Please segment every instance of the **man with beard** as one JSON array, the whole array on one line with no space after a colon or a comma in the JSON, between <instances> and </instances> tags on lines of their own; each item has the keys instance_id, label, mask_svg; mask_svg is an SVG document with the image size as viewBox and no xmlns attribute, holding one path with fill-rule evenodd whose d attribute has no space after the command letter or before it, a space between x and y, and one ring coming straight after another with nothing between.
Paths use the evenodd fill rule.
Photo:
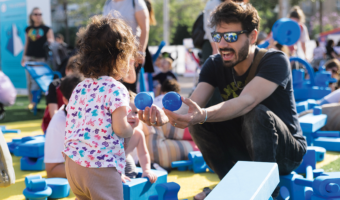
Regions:
<instances>
[{"instance_id":1,"label":"man with beard","mask_svg":"<svg viewBox=\"0 0 340 200\"><path fill-rule=\"evenodd\" d=\"M184 114L175 113L165 109L161 110L156 107L146 108L145 112L139 111L139 118L149 125L160 125L169 122L176 127L183 128L188 127L195 142L201 151L206 162L217 174L221 180L238 160L272 162L278 163L280 175L286 175L299 166L306 151L306 142L303 136L298 120L292 86L292 79L289 60L283 52L275 50L263 51L255 46L259 28L260 20L256 9L249 4L241 4L228 1L218 6L212 15L211 25L215 30L212 35L220 54L213 55L206 61L200 74L199 83L190 98L182 98L183 102L189 107L188 111ZM208 108L204 109L215 87L218 87L224 102ZM273 194L274 198L278 195L278 189Z\"/></svg>"}]
</instances>

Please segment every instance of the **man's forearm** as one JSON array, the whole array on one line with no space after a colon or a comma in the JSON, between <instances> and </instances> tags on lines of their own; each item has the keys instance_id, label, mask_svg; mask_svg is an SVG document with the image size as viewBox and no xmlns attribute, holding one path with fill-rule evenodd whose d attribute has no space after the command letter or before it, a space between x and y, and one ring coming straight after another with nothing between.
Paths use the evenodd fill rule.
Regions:
<instances>
[{"instance_id":1,"label":"man's forearm","mask_svg":"<svg viewBox=\"0 0 340 200\"><path fill-rule=\"evenodd\" d=\"M247 113L255 107L257 105L254 105L255 100L251 97L248 95L243 95L245 96L240 96L237 98L232 99L221 103L211 107L207 108L207 115L208 117L206 121L209 122L219 122L229 120L243 115Z\"/></svg>"}]
</instances>

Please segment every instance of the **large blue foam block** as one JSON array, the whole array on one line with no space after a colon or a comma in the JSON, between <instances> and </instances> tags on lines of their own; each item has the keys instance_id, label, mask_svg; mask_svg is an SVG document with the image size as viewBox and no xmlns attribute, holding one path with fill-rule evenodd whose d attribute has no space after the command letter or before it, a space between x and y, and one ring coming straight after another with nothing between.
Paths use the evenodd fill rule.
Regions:
<instances>
[{"instance_id":1,"label":"large blue foam block","mask_svg":"<svg viewBox=\"0 0 340 200\"><path fill-rule=\"evenodd\" d=\"M311 199L314 200L327 200L325 199L332 200L339 200L340 198L340 172L335 172L337 173L329 173L323 174L317 177L313 182L313 194Z\"/></svg>"},{"instance_id":2,"label":"large blue foam block","mask_svg":"<svg viewBox=\"0 0 340 200\"><path fill-rule=\"evenodd\" d=\"M316 151L314 149L310 149L308 150L307 151L305 155L304 154L303 160L299 167L296 169L295 170L296 173L302 174L306 173L306 170L307 166L311 166L313 170L314 169L316 168Z\"/></svg>"},{"instance_id":3,"label":"large blue foam block","mask_svg":"<svg viewBox=\"0 0 340 200\"><path fill-rule=\"evenodd\" d=\"M306 136L308 146L311 146L313 143L314 138L312 134L320 129L326 124L327 120L327 115L323 114L314 115L313 113L310 113L298 119L300 123L301 128L303 132L303 135Z\"/></svg>"},{"instance_id":4,"label":"large blue foam block","mask_svg":"<svg viewBox=\"0 0 340 200\"><path fill-rule=\"evenodd\" d=\"M314 144L315 146L319 146L324 148L328 151L340 151L340 138L324 137L319 137L314 140Z\"/></svg>"},{"instance_id":5,"label":"large blue foam block","mask_svg":"<svg viewBox=\"0 0 340 200\"><path fill-rule=\"evenodd\" d=\"M180 189L180 185L174 182L171 182L167 183L158 184L156 187L156 188L158 195L156 195L149 197L149 200L178 200L178 193Z\"/></svg>"},{"instance_id":6,"label":"large blue foam block","mask_svg":"<svg viewBox=\"0 0 340 200\"><path fill-rule=\"evenodd\" d=\"M156 185L167 182L167 172L155 170L151 171L156 174L158 178L156 182L152 184L147 178L135 178L130 181L123 183L123 186L124 200L148 200L150 196L157 195ZM137 167L138 175L137 177L140 177L142 173L142 169Z\"/></svg>"},{"instance_id":7,"label":"large blue foam block","mask_svg":"<svg viewBox=\"0 0 340 200\"><path fill-rule=\"evenodd\" d=\"M220 182L205 199L208 200L223 200L227 199L248 200L250 199L255 200L262 200L269 199L272 193L275 189L279 182L279 176L278 167L276 163L255 162L238 161L234 166L228 173Z\"/></svg>"},{"instance_id":8,"label":"large blue foam block","mask_svg":"<svg viewBox=\"0 0 340 200\"><path fill-rule=\"evenodd\" d=\"M188 157L189 160L183 161L175 161L171 163L171 166L174 168L178 168L179 171L183 171L180 169L185 169L183 170L190 169L188 170L193 169L193 170L195 173L199 173L206 172L207 167L208 167L200 151L192 151L194 152L189 152Z\"/></svg>"},{"instance_id":9,"label":"large blue foam block","mask_svg":"<svg viewBox=\"0 0 340 200\"><path fill-rule=\"evenodd\" d=\"M44 157L37 158L23 157L22 157L20 161L20 169L23 171L40 171L45 170L45 168Z\"/></svg>"},{"instance_id":10,"label":"large blue foam block","mask_svg":"<svg viewBox=\"0 0 340 200\"><path fill-rule=\"evenodd\" d=\"M48 198L56 198L54 199L64 198L68 196L69 196L70 190L70 186L67 179L65 178L49 178L47 179L46 180L47 186L48 186L52 189L52 193L50 197Z\"/></svg>"},{"instance_id":11,"label":"large blue foam block","mask_svg":"<svg viewBox=\"0 0 340 200\"><path fill-rule=\"evenodd\" d=\"M52 190L47 184L45 179L42 179L40 175L32 175L34 176L29 176L25 177L25 183L26 187L23 192L24 196L28 199L31 200L47 200L47 196L48 197L52 194Z\"/></svg>"},{"instance_id":12,"label":"large blue foam block","mask_svg":"<svg viewBox=\"0 0 340 200\"><path fill-rule=\"evenodd\" d=\"M44 156L44 151L45 139L36 139L34 140L28 141L23 143L18 146L18 154L21 156L25 157L38 158Z\"/></svg>"},{"instance_id":13,"label":"large blue foam block","mask_svg":"<svg viewBox=\"0 0 340 200\"><path fill-rule=\"evenodd\" d=\"M303 176L299 175L294 172L291 173L291 174L284 176L280 176L280 185L279 183L280 188L280 192L278 198L277 196L277 200L288 200L286 199L293 200L301 200L305 199L304 196L304 187L299 185L298 185L294 182L296 178L303 178Z\"/></svg>"}]
</instances>

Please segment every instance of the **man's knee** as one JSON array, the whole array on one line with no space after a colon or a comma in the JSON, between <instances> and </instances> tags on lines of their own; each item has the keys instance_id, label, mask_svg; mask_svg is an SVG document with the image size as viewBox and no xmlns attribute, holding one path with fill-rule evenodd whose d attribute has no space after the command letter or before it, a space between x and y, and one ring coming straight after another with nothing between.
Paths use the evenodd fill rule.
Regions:
<instances>
[{"instance_id":1,"label":"man's knee","mask_svg":"<svg viewBox=\"0 0 340 200\"><path fill-rule=\"evenodd\" d=\"M270 113L271 111L265 106L261 104L258 104L258 105L251 110L251 111L244 115L243 120L244 120L244 124L249 124L261 122L265 121L269 121L270 117Z\"/></svg>"}]
</instances>

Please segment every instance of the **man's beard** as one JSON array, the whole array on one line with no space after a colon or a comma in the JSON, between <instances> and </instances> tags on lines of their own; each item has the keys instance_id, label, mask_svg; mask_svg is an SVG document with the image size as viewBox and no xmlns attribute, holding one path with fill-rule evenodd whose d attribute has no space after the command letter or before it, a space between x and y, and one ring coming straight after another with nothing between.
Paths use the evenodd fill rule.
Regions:
<instances>
[{"instance_id":1,"label":"man's beard","mask_svg":"<svg viewBox=\"0 0 340 200\"><path fill-rule=\"evenodd\" d=\"M230 48L226 48L220 49L220 52L224 51L223 50L227 51L231 51L235 53L234 54L237 60L235 62L231 61L224 61L223 59L223 63L225 67L233 67L235 66L246 59L248 57L249 51L249 41L248 39L244 46L240 49L238 55L236 55L234 50Z\"/></svg>"}]
</instances>

